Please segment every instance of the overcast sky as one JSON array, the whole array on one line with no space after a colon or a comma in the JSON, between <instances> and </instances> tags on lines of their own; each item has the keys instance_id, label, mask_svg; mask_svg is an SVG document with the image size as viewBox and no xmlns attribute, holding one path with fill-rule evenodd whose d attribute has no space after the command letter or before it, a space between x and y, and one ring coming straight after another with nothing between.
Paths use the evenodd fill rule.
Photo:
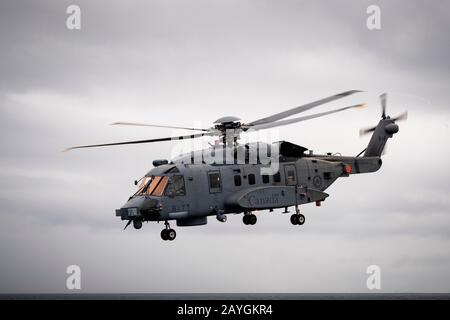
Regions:
<instances>
[{"instance_id":1,"label":"overcast sky","mask_svg":"<svg viewBox=\"0 0 450 320\"><path fill-rule=\"evenodd\" d=\"M381 266L383 292L450 292L449 110L450 50L450 1L201 1L7 1L0 2L0 292L66 292L66 266L76 263L82 270L82 292L366 292L366 267L373 264ZM378 95L388 91L388 114L394 116L408 109L409 121L400 123L400 132L390 141L380 172L340 179L326 191L331 195L320 208L309 204L302 208L307 223L301 227L290 225L288 214L260 212L256 226L244 226L240 216L231 215L224 225L212 217L206 226L177 229L177 239L171 243L160 240L162 224L148 223L139 231L129 228L123 232L124 223L113 214L134 191L133 181L149 171L153 159L168 158L173 152L173 143L167 143L60 152L71 145L171 136L170 129L111 127L113 121L134 121L187 126L210 126L218 117L233 115L249 121L353 88L366 91L321 107L319 111L364 102L370 106L363 111L350 111L281 128L275 133L281 138L320 152L338 152L354 156L364 148L370 137L359 138L359 128L375 125L380 117ZM66 29L66 8L72 3L81 7L81 30ZM381 6L381 30L366 29L367 9L372 3Z\"/></svg>"}]
</instances>

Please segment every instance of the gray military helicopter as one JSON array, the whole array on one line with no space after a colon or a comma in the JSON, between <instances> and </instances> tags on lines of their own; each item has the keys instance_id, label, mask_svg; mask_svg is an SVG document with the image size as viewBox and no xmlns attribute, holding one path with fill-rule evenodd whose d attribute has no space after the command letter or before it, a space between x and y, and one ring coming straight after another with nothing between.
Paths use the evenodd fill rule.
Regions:
<instances>
[{"instance_id":1,"label":"gray military helicopter","mask_svg":"<svg viewBox=\"0 0 450 320\"><path fill-rule=\"evenodd\" d=\"M237 117L224 117L216 120L212 128L191 128L138 123L118 122L113 125L127 125L185 129L200 132L195 134L183 136L71 147L65 150L120 145L150 143L175 140L195 139L205 136L219 136L219 142L207 149L194 151L171 160L153 160L153 168L135 183L137 190L120 209L116 209L116 216L128 221L125 228L132 223L135 229L141 229L144 221L164 221L165 227L161 233L162 240L175 240L176 231L170 227L169 221L176 220L177 226L195 226L207 224L207 216L215 216L219 222L226 222L228 214L243 214L243 224L254 225L257 221L256 212L281 208L287 213L289 207L295 207L295 211L290 218L290 222L295 225L303 225L306 217L300 213L299 206L308 203L315 203L318 207L329 195L324 191L340 177L347 177L352 174L375 172L382 166L381 156L387 140L400 130L396 122L407 118L407 111L393 118L386 115L386 94L380 95L382 116L377 125L360 131L360 135L372 133L368 146L356 156L343 156L336 154L315 154L306 148L287 141L280 141L270 145L259 142L243 144L239 144L241 134L290 124L324 116L346 110L365 106L359 104L301 117L284 119L291 116L311 109L323 104L360 92L356 90L351 90L284 111L252 122L244 123ZM269 150L267 154L276 149L269 162L264 162L260 149ZM221 155L228 161L212 161L204 155ZM266 173L263 169L277 162L277 172Z\"/></svg>"}]
</instances>

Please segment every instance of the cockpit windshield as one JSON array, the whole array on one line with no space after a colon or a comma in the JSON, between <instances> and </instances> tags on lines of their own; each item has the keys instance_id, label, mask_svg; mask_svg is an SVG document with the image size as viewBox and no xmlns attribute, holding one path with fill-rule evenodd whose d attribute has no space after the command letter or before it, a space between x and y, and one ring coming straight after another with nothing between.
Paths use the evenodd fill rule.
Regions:
<instances>
[{"instance_id":1,"label":"cockpit windshield","mask_svg":"<svg viewBox=\"0 0 450 320\"><path fill-rule=\"evenodd\" d=\"M138 189L134 196L150 195L155 196L161 196L164 194L171 197L178 196L184 196L185 192L184 177L181 175L174 175L170 177L168 176L160 176L144 177L139 184Z\"/></svg>"},{"instance_id":2,"label":"cockpit windshield","mask_svg":"<svg viewBox=\"0 0 450 320\"><path fill-rule=\"evenodd\" d=\"M143 177L139 182L138 189L136 193L134 194L136 195L142 193L142 192L144 188L148 183L151 179L151 177Z\"/></svg>"},{"instance_id":3,"label":"cockpit windshield","mask_svg":"<svg viewBox=\"0 0 450 320\"><path fill-rule=\"evenodd\" d=\"M168 176L156 176L152 177L145 177L140 184L138 188L138 191L133 196L144 195L161 196L163 193L166 186L168 182L169 178Z\"/></svg>"}]
</instances>

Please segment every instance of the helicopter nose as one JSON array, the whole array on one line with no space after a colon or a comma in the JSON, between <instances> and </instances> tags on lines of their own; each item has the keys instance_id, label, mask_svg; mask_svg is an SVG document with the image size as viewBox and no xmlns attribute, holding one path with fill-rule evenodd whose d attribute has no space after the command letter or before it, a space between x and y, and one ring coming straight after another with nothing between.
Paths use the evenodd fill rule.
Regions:
<instances>
[{"instance_id":1,"label":"helicopter nose","mask_svg":"<svg viewBox=\"0 0 450 320\"><path fill-rule=\"evenodd\" d=\"M158 215L161 208L159 200L157 199L145 197L136 197L129 199L121 208L116 210L116 216L120 216L122 220L136 219L142 217L154 215Z\"/></svg>"}]
</instances>

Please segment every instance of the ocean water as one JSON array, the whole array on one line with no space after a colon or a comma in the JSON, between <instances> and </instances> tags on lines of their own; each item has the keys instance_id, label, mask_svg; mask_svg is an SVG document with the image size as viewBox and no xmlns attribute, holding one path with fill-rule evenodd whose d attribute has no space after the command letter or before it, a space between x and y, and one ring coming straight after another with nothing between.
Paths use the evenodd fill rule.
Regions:
<instances>
[{"instance_id":1,"label":"ocean water","mask_svg":"<svg viewBox=\"0 0 450 320\"><path fill-rule=\"evenodd\" d=\"M165 293L161 294L153 293L116 293L110 293L106 294L96 293L82 293L78 294L0 294L0 300L239 300L243 301L248 300L450 300L450 293L289 293L285 294L275 293L251 293L247 294L243 293L194 293L190 294L172 293Z\"/></svg>"}]
</instances>

